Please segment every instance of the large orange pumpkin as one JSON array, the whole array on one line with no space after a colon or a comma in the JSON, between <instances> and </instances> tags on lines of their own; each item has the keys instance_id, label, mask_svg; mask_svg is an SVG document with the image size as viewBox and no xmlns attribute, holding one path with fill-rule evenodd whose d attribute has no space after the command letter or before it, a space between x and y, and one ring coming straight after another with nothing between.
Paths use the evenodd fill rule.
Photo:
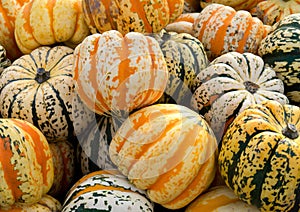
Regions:
<instances>
[{"instance_id":1,"label":"large orange pumpkin","mask_svg":"<svg viewBox=\"0 0 300 212\"><path fill-rule=\"evenodd\" d=\"M99 114L104 114L121 116L141 107L149 105L157 101L163 94L167 84L169 75L166 63L158 42L153 38L137 32L132 32L128 33L124 36L119 32L115 30L111 30L100 34L98 33L88 36L75 50L74 78L77 82L77 91L82 100L86 103L89 108Z\"/></svg>"},{"instance_id":2,"label":"large orange pumpkin","mask_svg":"<svg viewBox=\"0 0 300 212\"><path fill-rule=\"evenodd\" d=\"M115 0L111 1L105 0L83 0L83 8L85 19L92 33L100 32L101 33L111 30L117 30L123 34L133 31L136 32L146 33L158 32L162 29L169 23L173 21L183 12L184 0L126 0L120 1Z\"/></svg>"},{"instance_id":3,"label":"large orange pumpkin","mask_svg":"<svg viewBox=\"0 0 300 212\"><path fill-rule=\"evenodd\" d=\"M0 0L0 43L7 51L7 57L12 60L13 60L21 56L22 54L18 47L16 43L14 34L15 24L16 15L23 5L25 3L29 1L30 0Z\"/></svg>"}]
</instances>

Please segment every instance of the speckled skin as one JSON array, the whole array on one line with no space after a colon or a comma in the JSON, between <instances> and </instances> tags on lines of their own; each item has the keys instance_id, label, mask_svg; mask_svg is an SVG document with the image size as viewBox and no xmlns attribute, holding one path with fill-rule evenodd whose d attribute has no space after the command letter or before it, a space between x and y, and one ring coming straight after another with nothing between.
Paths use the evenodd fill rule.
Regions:
<instances>
[{"instance_id":1,"label":"speckled skin","mask_svg":"<svg viewBox=\"0 0 300 212\"><path fill-rule=\"evenodd\" d=\"M275 101L267 101L261 104L254 104L239 114L228 129L223 139L218 161L221 174L226 183L234 192L241 199L260 208L260 211L299 211L299 201L300 197L299 188L300 165L299 167L300 151L300 139L299 135L300 129L300 108L292 105L283 105ZM293 136L284 134L288 125L293 125ZM297 137L295 136L296 131Z\"/></svg>"},{"instance_id":2,"label":"speckled skin","mask_svg":"<svg viewBox=\"0 0 300 212\"><path fill-rule=\"evenodd\" d=\"M134 31L144 33L158 32L162 29L169 23L173 21L183 12L184 0L115 0L111 1L105 0L83 0L83 10L85 19L92 33L100 32L101 33L111 30L117 30L123 34Z\"/></svg>"},{"instance_id":3,"label":"speckled skin","mask_svg":"<svg viewBox=\"0 0 300 212\"><path fill-rule=\"evenodd\" d=\"M261 20L256 17L253 17L248 11L242 10L237 11L231 7L219 4L210 4L204 8L196 19L193 26L194 36L200 40L204 46L207 52L208 58L212 60L221 55L228 52L236 51L240 53L248 52L256 54L260 43L270 30L271 27L263 24Z\"/></svg>"},{"instance_id":4,"label":"speckled skin","mask_svg":"<svg viewBox=\"0 0 300 212\"><path fill-rule=\"evenodd\" d=\"M103 171L99 171L93 172L83 177L71 188L66 197L63 204L62 212L68 212L90 210L118 212L121 211L128 211L153 212L153 203L147 199L145 192L135 187L123 176L119 173L115 171Z\"/></svg>"},{"instance_id":5,"label":"speckled skin","mask_svg":"<svg viewBox=\"0 0 300 212\"><path fill-rule=\"evenodd\" d=\"M76 133L80 133L87 125L89 120L93 117L93 112L89 110L80 99L75 91L75 83L73 76L72 68L74 60L73 50L65 46L58 46L54 47L40 47L34 50L31 54L22 56L13 62L13 64L4 70L1 76L0 85L0 109L1 115L5 118L19 118L30 122L40 129L47 138L48 141L52 141L65 140L71 137ZM43 69L49 75L47 81L37 82L38 71Z\"/></svg>"},{"instance_id":6,"label":"speckled skin","mask_svg":"<svg viewBox=\"0 0 300 212\"><path fill-rule=\"evenodd\" d=\"M266 66L260 57L251 53L247 53L229 52L217 58L210 63L208 67L200 72L195 80L199 85L195 92L191 101L194 108L199 111L199 113L203 115L214 131L219 140L220 140L227 127L235 117L238 114L251 104L258 103L268 99L273 99L283 104L288 102L287 97L283 94L284 90L284 86L282 81L276 77L276 72L272 69Z\"/></svg>"},{"instance_id":7,"label":"speckled skin","mask_svg":"<svg viewBox=\"0 0 300 212\"><path fill-rule=\"evenodd\" d=\"M200 4L201 8L203 8L209 5L214 3L221 4L232 7L237 10L249 10L256 6L259 2L263 1L265 0L200 0Z\"/></svg>"},{"instance_id":8,"label":"speckled skin","mask_svg":"<svg viewBox=\"0 0 300 212\"><path fill-rule=\"evenodd\" d=\"M159 43L168 67L169 73L169 78L168 83L163 96L158 100L158 103L174 103L190 107L189 101L193 92L195 88L194 81L196 77L202 69L206 68L209 62L206 53L202 44L198 39L189 34L183 33L167 32L163 30L159 33L151 34L150 36L154 37Z\"/></svg>"},{"instance_id":9,"label":"speckled skin","mask_svg":"<svg viewBox=\"0 0 300 212\"><path fill-rule=\"evenodd\" d=\"M186 107L174 104L154 104L143 108L131 114L123 123L117 131L111 142L109 149L110 157L112 161L118 168L136 187L147 191L148 196L152 201L156 202L166 208L173 209L178 209L186 206L194 199L208 188L215 176L216 168L217 142L214 134L210 127L200 115Z\"/></svg>"},{"instance_id":10,"label":"speckled skin","mask_svg":"<svg viewBox=\"0 0 300 212\"><path fill-rule=\"evenodd\" d=\"M106 114L122 118L126 118L131 111L154 103L162 96L167 84L169 75L168 69L162 52L158 43L155 39L137 32L129 32L124 36L119 32L115 30L111 30L100 34L96 33L87 37L75 50L74 78L77 83L76 89L80 97L90 109L101 115Z\"/></svg>"},{"instance_id":11,"label":"speckled skin","mask_svg":"<svg viewBox=\"0 0 300 212\"><path fill-rule=\"evenodd\" d=\"M289 99L291 104L294 104L300 106L300 39L300 13L292 14L286 17L281 21L274 25L274 29L266 38L262 40L258 52L258 54L262 57L266 64L267 64L275 70L278 77L283 80L285 88L285 93Z\"/></svg>"},{"instance_id":12,"label":"speckled skin","mask_svg":"<svg viewBox=\"0 0 300 212\"><path fill-rule=\"evenodd\" d=\"M0 208L6 208L12 205L29 205L38 202L43 195L47 193L53 184L54 176L53 159L52 161L51 152L48 143L44 135L34 126L29 122L18 119L0 119L0 156L1 154L0 163Z\"/></svg>"},{"instance_id":13,"label":"speckled skin","mask_svg":"<svg viewBox=\"0 0 300 212\"><path fill-rule=\"evenodd\" d=\"M300 13L300 0L269 0L267 1L263 1L258 3L251 11L252 14L255 15L262 20L264 24L272 25L283 19L285 17L291 14L298 13Z\"/></svg>"},{"instance_id":14,"label":"speckled skin","mask_svg":"<svg viewBox=\"0 0 300 212\"><path fill-rule=\"evenodd\" d=\"M86 36L90 34L87 24L85 23L81 5L83 1L79 0L33 0L20 9L16 17L15 26L15 38L18 46L22 53L27 54L33 50L41 46L46 46L59 43L65 43L67 46L74 47L80 43Z\"/></svg>"}]
</instances>

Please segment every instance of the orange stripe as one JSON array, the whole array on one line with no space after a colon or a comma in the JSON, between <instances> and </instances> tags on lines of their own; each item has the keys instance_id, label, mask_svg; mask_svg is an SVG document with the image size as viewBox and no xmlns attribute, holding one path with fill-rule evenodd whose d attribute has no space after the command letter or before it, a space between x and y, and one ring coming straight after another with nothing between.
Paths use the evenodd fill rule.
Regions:
<instances>
[{"instance_id":1,"label":"orange stripe","mask_svg":"<svg viewBox=\"0 0 300 212\"><path fill-rule=\"evenodd\" d=\"M48 14L50 25L49 27L52 32L52 36L53 34L55 41L56 39L56 37L53 24L54 23L53 16L53 8L55 7L56 1L57 0L48 0L46 5L47 11L48 9Z\"/></svg>"},{"instance_id":2,"label":"orange stripe","mask_svg":"<svg viewBox=\"0 0 300 212\"><path fill-rule=\"evenodd\" d=\"M106 1L100 1L102 5L103 4L105 8L105 12L107 20L108 20L107 23L110 23L111 27L111 29L117 29L117 25L115 21L111 15L111 8L110 10L111 5L111 1L109 0L104 0ZM99 7L97 6L97 2L100 2L97 0L93 2L96 4L91 6L94 7L90 10L93 11L96 9L93 9ZM99 27L101 28L104 26Z\"/></svg>"},{"instance_id":3,"label":"orange stripe","mask_svg":"<svg viewBox=\"0 0 300 212\"><path fill-rule=\"evenodd\" d=\"M148 1L144 1L130 0L131 8L131 12L133 13L137 13L137 15L143 22L144 27L146 32L152 32L152 25L148 22L147 13L144 8ZM160 22L162 21L160 20L159 20Z\"/></svg>"}]
</instances>

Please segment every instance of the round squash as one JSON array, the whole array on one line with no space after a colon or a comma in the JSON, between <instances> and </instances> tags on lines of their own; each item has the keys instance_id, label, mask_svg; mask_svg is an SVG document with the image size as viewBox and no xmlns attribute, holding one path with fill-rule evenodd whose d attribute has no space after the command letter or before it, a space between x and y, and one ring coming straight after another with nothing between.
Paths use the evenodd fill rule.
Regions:
<instances>
[{"instance_id":1,"label":"round squash","mask_svg":"<svg viewBox=\"0 0 300 212\"><path fill-rule=\"evenodd\" d=\"M75 83L72 70L74 60L73 49L63 46L57 46L55 47L40 47L36 49L30 54L24 55L13 62L14 63L2 72L0 83L0 109L1 115L5 118L19 118L30 122L40 129L47 138L48 141L52 141L65 140L73 136L81 131L88 125L88 121L92 118L94 113L88 109L80 99L75 90ZM75 122L76 119L81 120Z\"/></svg>"},{"instance_id":2,"label":"round squash","mask_svg":"<svg viewBox=\"0 0 300 212\"><path fill-rule=\"evenodd\" d=\"M273 68L276 72L277 76L284 82L284 87L285 93L289 99L291 104L295 104L300 106L300 23L300 13L296 13L287 16L276 24L274 26L274 30L266 37L262 40L260 46L258 50L258 54L262 57L266 64Z\"/></svg>"},{"instance_id":3,"label":"round squash","mask_svg":"<svg viewBox=\"0 0 300 212\"><path fill-rule=\"evenodd\" d=\"M0 0L0 43L7 51L7 57L12 61L16 59L22 55L22 54L18 47L16 42L14 33L15 25L15 19L21 8L25 3L29 1L30 0Z\"/></svg>"},{"instance_id":4,"label":"round squash","mask_svg":"<svg viewBox=\"0 0 300 212\"><path fill-rule=\"evenodd\" d=\"M173 21L183 12L184 0L127 0L119 1L115 0L111 1L105 0L83 0L83 11L86 22L92 33L102 33L111 30L116 30L124 35L129 32L152 33L158 32L164 28L169 23Z\"/></svg>"},{"instance_id":5,"label":"round squash","mask_svg":"<svg viewBox=\"0 0 300 212\"><path fill-rule=\"evenodd\" d=\"M269 67L265 65L263 60L258 56L251 53L246 53L230 52L220 56L210 63L208 67L200 72L195 80L195 84L199 84L199 86L194 93L192 100L193 109L194 108L199 111L210 125L214 131L219 141L229 125L236 116L238 114L251 104L256 103L260 103L265 100L272 99L284 104L288 103L287 97L283 94L284 90L283 82L277 77L275 71Z\"/></svg>"},{"instance_id":6,"label":"round squash","mask_svg":"<svg viewBox=\"0 0 300 212\"><path fill-rule=\"evenodd\" d=\"M85 211L130 211L149 212L153 212L153 203L147 199L145 192L135 187L129 183L127 179L115 170L103 170L99 171L92 172L84 176L75 183L69 191L63 203L62 212Z\"/></svg>"},{"instance_id":7,"label":"round squash","mask_svg":"<svg viewBox=\"0 0 300 212\"><path fill-rule=\"evenodd\" d=\"M197 212L201 211L210 212L223 212L227 211L234 212L259 212L258 208L254 206L250 205L245 202L240 200L234 193L233 191L226 186L215 186L213 187L212 187L207 191L199 196L185 209L185 212Z\"/></svg>"},{"instance_id":8,"label":"round squash","mask_svg":"<svg viewBox=\"0 0 300 212\"><path fill-rule=\"evenodd\" d=\"M260 2L265 0L199 0L201 8L204 8L209 5L215 3L224 5L229 6L235 9L236 10L250 10L258 4Z\"/></svg>"},{"instance_id":9,"label":"round squash","mask_svg":"<svg viewBox=\"0 0 300 212\"><path fill-rule=\"evenodd\" d=\"M283 105L276 101L272 100L268 100L260 104L253 104L246 109L237 116L224 135L218 161L221 174L226 183L234 192L238 197L248 203L257 206L262 211L299 211L300 187L300 167L299 163L300 153L300 108L296 106L287 104Z\"/></svg>"},{"instance_id":10,"label":"round squash","mask_svg":"<svg viewBox=\"0 0 300 212\"><path fill-rule=\"evenodd\" d=\"M18 119L8 119L0 118L0 177L1 181L0 186L0 208L6 208L15 205L28 205L36 203L40 200L40 198L49 191L53 183L54 177L54 171L51 151L48 143L45 137L40 130L30 123L26 121Z\"/></svg>"},{"instance_id":11,"label":"round squash","mask_svg":"<svg viewBox=\"0 0 300 212\"><path fill-rule=\"evenodd\" d=\"M61 204L58 200L51 196L47 194L46 194L41 197L41 199L36 203L35 203L28 205L13 205L6 209L1 208L0 211L3 212L7 211L8 212L60 212L61 210L62 205Z\"/></svg>"},{"instance_id":12,"label":"round squash","mask_svg":"<svg viewBox=\"0 0 300 212\"><path fill-rule=\"evenodd\" d=\"M125 120L117 131L111 142L109 149L110 158L117 167L130 181L134 185L140 189L146 190L150 200L159 204L166 208L173 209L183 208L187 205L200 194L209 187L214 178L216 172L217 146L215 135L207 123L200 115L186 107L181 105L171 104L155 104L143 108L133 113Z\"/></svg>"},{"instance_id":13,"label":"round squash","mask_svg":"<svg viewBox=\"0 0 300 212\"><path fill-rule=\"evenodd\" d=\"M78 141L77 148L77 159L79 166L80 164L81 171L84 175L94 171L101 170L107 170L116 169L115 165L111 162L109 155L109 146L113 136L114 136L117 129L118 129L119 125L114 117L101 115L97 115L94 122L90 124L90 126L86 128L84 133L77 137Z\"/></svg>"},{"instance_id":14,"label":"round squash","mask_svg":"<svg viewBox=\"0 0 300 212\"><path fill-rule=\"evenodd\" d=\"M6 50L1 44L0 47L0 75L1 75L4 69L11 65L11 60L7 57Z\"/></svg>"},{"instance_id":15,"label":"round squash","mask_svg":"<svg viewBox=\"0 0 300 212\"><path fill-rule=\"evenodd\" d=\"M263 24L261 20L256 17L252 17L249 11L241 10L237 11L231 7L219 4L209 4L200 12L193 25L194 36L200 40L206 49L209 59L211 60L225 53L235 51L241 53L248 52L256 54L261 41L268 33L271 27Z\"/></svg>"},{"instance_id":16,"label":"round squash","mask_svg":"<svg viewBox=\"0 0 300 212\"><path fill-rule=\"evenodd\" d=\"M96 113L102 115L104 114L119 117L127 116L131 111L154 103L162 96L167 84L169 75L167 66L162 52L158 43L155 39L137 32L129 32L124 36L119 32L115 30L111 30L100 34L98 33L88 36L75 50L74 78L77 83L77 91L80 97L87 106Z\"/></svg>"},{"instance_id":17,"label":"round squash","mask_svg":"<svg viewBox=\"0 0 300 212\"><path fill-rule=\"evenodd\" d=\"M285 17L291 14L298 13L300 13L300 0L267 0L259 2L252 10L251 13L256 16L262 20L264 24L273 25L284 18Z\"/></svg>"},{"instance_id":18,"label":"round squash","mask_svg":"<svg viewBox=\"0 0 300 212\"><path fill-rule=\"evenodd\" d=\"M84 38L90 34L88 27L85 23L81 3L82 5L82 0L31 0L20 9L16 17L15 24L15 31L14 31L16 42L22 53L28 54L33 50L41 46L47 46L55 44L62 43L72 48L79 44Z\"/></svg>"},{"instance_id":19,"label":"round squash","mask_svg":"<svg viewBox=\"0 0 300 212\"><path fill-rule=\"evenodd\" d=\"M72 143L66 140L67 141L61 141L53 142L49 143L50 148L52 155L54 167L54 172L55 178L52 186L48 193L50 195L54 197L59 199L63 198L72 185L74 182L75 184L76 177L75 173L76 169L75 170L76 162L75 153L75 149Z\"/></svg>"},{"instance_id":20,"label":"round squash","mask_svg":"<svg viewBox=\"0 0 300 212\"><path fill-rule=\"evenodd\" d=\"M189 34L185 33L167 32L163 30L159 33L151 34L150 36L155 38L158 42L164 55L165 60L168 68L169 74L168 84L167 85L163 95L158 101L158 103L174 103L184 105L189 107L189 101L195 89L194 81L196 77L202 69L206 68L209 62L206 53L202 44L198 39Z\"/></svg>"}]
</instances>

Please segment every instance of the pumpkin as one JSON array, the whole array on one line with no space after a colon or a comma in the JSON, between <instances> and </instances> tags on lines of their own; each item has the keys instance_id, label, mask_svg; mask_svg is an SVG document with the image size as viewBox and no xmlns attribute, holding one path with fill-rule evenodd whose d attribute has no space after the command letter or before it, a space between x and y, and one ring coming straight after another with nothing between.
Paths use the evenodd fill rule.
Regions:
<instances>
[{"instance_id":1,"label":"pumpkin","mask_svg":"<svg viewBox=\"0 0 300 212\"><path fill-rule=\"evenodd\" d=\"M184 0L183 12L181 13L189 13L196 12L200 11L200 4L199 0Z\"/></svg>"},{"instance_id":2,"label":"pumpkin","mask_svg":"<svg viewBox=\"0 0 300 212\"><path fill-rule=\"evenodd\" d=\"M15 24L15 31L14 31L16 42L22 53L28 54L33 50L41 46L49 46L55 44L63 43L68 46L73 48L81 42L86 36L90 34L88 27L85 23L81 3L82 5L82 0L31 0L20 9L16 17Z\"/></svg>"},{"instance_id":3,"label":"pumpkin","mask_svg":"<svg viewBox=\"0 0 300 212\"><path fill-rule=\"evenodd\" d=\"M98 33L90 35L75 49L75 63L73 68L74 74L74 78L77 83L76 90L82 100L91 110L100 115L112 115L122 118L132 111L139 108L152 104L158 100L163 94L167 84L169 75L167 66L162 52L158 43L155 39L138 32L129 32L124 36L119 32L115 30L111 30L103 33Z\"/></svg>"},{"instance_id":4,"label":"pumpkin","mask_svg":"<svg viewBox=\"0 0 300 212\"><path fill-rule=\"evenodd\" d=\"M217 144L214 133L204 119L198 114L185 106L173 104L156 104L139 109L130 115L118 129L111 142L109 149L109 154L112 161L117 167L119 171L127 177L133 185L142 190L146 190L149 198L154 202L159 204L168 209L178 209L186 206L201 193L208 188L213 179L216 172Z\"/></svg>"},{"instance_id":5,"label":"pumpkin","mask_svg":"<svg viewBox=\"0 0 300 212\"><path fill-rule=\"evenodd\" d=\"M40 130L30 123L26 121L18 119L8 119L0 118L0 132L1 136L0 141L0 177L1 181L0 186L0 208L7 208L12 205L29 205L38 202L42 196L48 192L53 184L54 174L53 162L51 152L47 140Z\"/></svg>"},{"instance_id":6,"label":"pumpkin","mask_svg":"<svg viewBox=\"0 0 300 212\"><path fill-rule=\"evenodd\" d=\"M75 91L75 82L73 78L72 68L74 61L73 49L65 46L58 46L54 47L40 47L36 49L30 54L24 55L13 62L11 66L7 67L2 73L0 83L0 109L1 115L5 118L17 118L28 121L38 127L46 137L48 141L65 140L75 135L75 129L78 134L88 125L88 121L92 118L92 112L88 110ZM77 118L81 121L74 122Z\"/></svg>"},{"instance_id":7,"label":"pumpkin","mask_svg":"<svg viewBox=\"0 0 300 212\"><path fill-rule=\"evenodd\" d=\"M103 170L99 171L92 172L84 176L75 183L69 191L63 203L62 212L85 211L130 211L153 212L153 203L147 199L145 192L139 189L138 189L128 182L128 180L117 171L109 170Z\"/></svg>"},{"instance_id":8,"label":"pumpkin","mask_svg":"<svg viewBox=\"0 0 300 212\"><path fill-rule=\"evenodd\" d=\"M251 53L246 53L230 52L220 56L210 63L208 67L200 72L195 80L199 86L193 94L192 105L199 113L203 115L214 131L219 141L229 125L236 116L238 114L242 112L245 108L254 103L260 103L263 101L270 99L275 100L283 104L289 103L287 97L283 94L284 90L283 81L276 77L275 71L271 68L265 65L263 60L258 56Z\"/></svg>"},{"instance_id":9,"label":"pumpkin","mask_svg":"<svg viewBox=\"0 0 300 212\"><path fill-rule=\"evenodd\" d=\"M47 194L46 194L41 197L41 199L36 203L35 203L28 205L13 205L10 207L6 209L0 208L0 212L60 212L61 210L61 204L58 200L51 196Z\"/></svg>"},{"instance_id":10,"label":"pumpkin","mask_svg":"<svg viewBox=\"0 0 300 212\"><path fill-rule=\"evenodd\" d=\"M158 32L162 29L169 23L173 21L183 12L184 0L127 0L119 1L115 0L111 1L105 0L83 0L83 11L86 22L90 29L91 33L102 33L111 30L116 30L124 35L129 32L152 33Z\"/></svg>"},{"instance_id":11,"label":"pumpkin","mask_svg":"<svg viewBox=\"0 0 300 212\"><path fill-rule=\"evenodd\" d=\"M202 69L206 68L209 62L206 53L202 44L198 39L189 34L184 33L168 32L163 30L159 33L149 35L154 37L158 42L163 53L168 68L169 74L168 84L167 85L163 95L158 101L158 103L174 103L184 105L189 107L188 104L192 94L195 89L194 80L198 74Z\"/></svg>"},{"instance_id":12,"label":"pumpkin","mask_svg":"<svg viewBox=\"0 0 300 212\"><path fill-rule=\"evenodd\" d=\"M248 11L242 10L237 11L231 7L219 4L209 4L200 12L193 25L194 36L198 38L202 43L207 51L208 57L211 60L225 53L235 51L241 53L248 52L256 54L261 40L267 35L270 30L271 26L264 25L261 20L256 17L253 17Z\"/></svg>"},{"instance_id":13,"label":"pumpkin","mask_svg":"<svg viewBox=\"0 0 300 212\"><path fill-rule=\"evenodd\" d=\"M264 0L200 0L200 4L201 8L204 8L209 5L215 3L224 5L229 6L235 9L236 10L250 10L254 7L260 2Z\"/></svg>"},{"instance_id":14,"label":"pumpkin","mask_svg":"<svg viewBox=\"0 0 300 212\"><path fill-rule=\"evenodd\" d=\"M10 60L14 60L21 56L22 54L18 47L16 42L14 33L15 25L15 20L17 15L19 11L23 5L24 4L30 0L0 0L0 43L8 52L7 51L7 56Z\"/></svg>"},{"instance_id":15,"label":"pumpkin","mask_svg":"<svg viewBox=\"0 0 300 212\"><path fill-rule=\"evenodd\" d=\"M258 54L262 57L266 64L267 64L275 70L277 75L284 83L284 88L286 96L289 98L291 104L295 104L300 106L300 44L299 40L300 34L300 13L289 15L279 22L274 25L274 30L266 37L262 40L260 46L258 50Z\"/></svg>"},{"instance_id":16,"label":"pumpkin","mask_svg":"<svg viewBox=\"0 0 300 212\"><path fill-rule=\"evenodd\" d=\"M300 108L294 105L287 104L283 105L276 101L272 100L268 100L258 104L253 104L246 109L237 116L224 135L218 161L221 174L226 183L240 199L258 207L262 211L299 211L299 185L300 168L299 164L300 152L299 144L300 140L299 134L300 130Z\"/></svg>"},{"instance_id":17,"label":"pumpkin","mask_svg":"<svg viewBox=\"0 0 300 212\"><path fill-rule=\"evenodd\" d=\"M242 201L235 195L233 191L226 186L216 186L209 188L209 190L197 197L185 210L185 212L197 212L201 211L210 212L224 211L239 212L259 212L259 210L254 206L248 204L243 201Z\"/></svg>"},{"instance_id":18,"label":"pumpkin","mask_svg":"<svg viewBox=\"0 0 300 212\"><path fill-rule=\"evenodd\" d=\"M49 143L49 145L52 155L54 167L54 172L55 178L52 186L48 193L50 195L59 199L60 199L65 196L65 195L75 181L76 180L75 167L76 163L75 153L75 149L72 143L71 142L66 140L67 141L61 141L53 142Z\"/></svg>"},{"instance_id":19,"label":"pumpkin","mask_svg":"<svg viewBox=\"0 0 300 212\"><path fill-rule=\"evenodd\" d=\"M258 3L251 11L252 14L256 16L262 20L264 24L273 25L284 18L285 17L291 14L298 13L300 13L300 0L266 0Z\"/></svg>"},{"instance_id":20,"label":"pumpkin","mask_svg":"<svg viewBox=\"0 0 300 212\"><path fill-rule=\"evenodd\" d=\"M91 123L89 127L86 128L84 133L77 137L78 141L77 148L77 161L80 166L81 172L85 175L93 171L110 169L115 169L115 165L111 161L109 155L109 146L112 139L117 129L119 124L115 118L111 116L97 115L95 119L95 123Z\"/></svg>"},{"instance_id":21,"label":"pumpkin","mask_svg":"<svg viewBox=\"0 0 300 212\"><path fill-rule=\"evenodd\" d=\"M5 68L11 65L11 60L8 58L7 57L5 48L1 45L0 46L0 76L1 74Z\"/></svg>"}]
</instances>

